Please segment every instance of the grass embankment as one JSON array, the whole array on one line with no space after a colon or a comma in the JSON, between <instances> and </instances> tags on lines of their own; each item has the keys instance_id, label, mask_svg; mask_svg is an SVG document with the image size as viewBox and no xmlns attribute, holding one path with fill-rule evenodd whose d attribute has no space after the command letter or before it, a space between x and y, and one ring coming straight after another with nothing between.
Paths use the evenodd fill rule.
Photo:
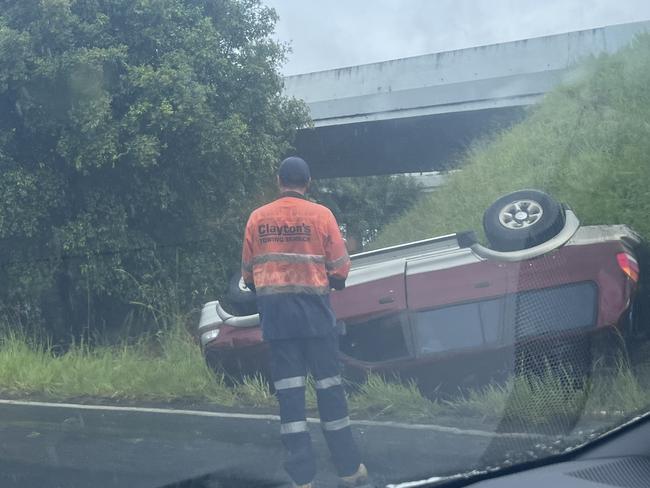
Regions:
<instances>
[{"instance_id":1,"label":"grass embankment","mask_svg":"<svg viewBox=\"0 0 650 488\"><path fill-rule=\"evenodd\" d=\"M371 246L376 248L463 230L482 230L482 213L498 196L524 188L536 188L546 191L572 207L584 224L627 224L646 237L650 237L650 123L650 34L640 37L629 47L613 55L605 55L587 62L574 72L571 80L547 95L542 102L531 109L528 117L521 123L472 148L458 164L462 171L451 174L445 186L421 199L416 206L382 230Z\"/></svg>"},{"instance_id":2,"label":"grass embankment","mask_svg":"<svg viewBox=\"0 0 650 488\"><path fill-rule=\"evenodd\" d=\"M83 344L71 347L67 352L58 354L50 348L37 341L15 333L5 333L0 339L0 393L11 396L28 396L58 400L91 399L95 401L172 401L226 406L276 408L276 401L263 377L247 378L233 388L206 366L199 348L184 329L176 327L147 340L142 339L132 344L89 347ZM650 368L650 363L642 374L637 375L622 361L617 368L604 370L606 374L596 373L584 390L567 389L561 375L548 374L541 378L515 378L503 384L493 384L479 389L467 390L450 399L432 400L424 397L415 383L396 383L373 374L350 395L350 410L355 417L420 422L440 422L453 417L495 421L506 417L516 425L539 426L553 419L579 412L588 417L620 418L650 406L650 384L641 384L637 377L643 378ZM307 389L307 406L313 410L316 406L316 396L312 383Z\"/></svg>"},{"instance_id":3,"label":"grass embankment","mask_svg":"<svg viewBox=\"0 0 650 488\"><path fill-rule=\"evenodd\" d=\"M491 422L505 421L511 425L533 428L556 422L560 419L577 416L588 419L620 419L650 408L650 382L642 382L650 365L630 367L627 361L621 359L615 367L596 369L582 387L574 387L574 377L567 373L547 373L539 377L513 377L503 384L492 383L481 388L459 391L456 396L442 400L432 400L424 397L415 384L400 384L388 382L380 377L372 376L350 400L351 411L364 417L383 418L395 418L418 422L435 422L439 419L452 417L468 419L478 419Z\"/></svg>"},{"instance_id":4,"label":"grass embankment","mask_svg":"<svg viewBox=\"0 0 650 488\"><path fill-rule=\"evenodd\" d=\"M92 397L105 399L167 401L178 399L197 399L231 406L235 400L233 392L226 388L222 378L216 376L209 370L197 346L182 328L176 327L154 337L143 338L132 344L124 343L120 345L91 347L86 344L73 345L66 352L58 354L47 343L18 333L6 332L0 336L0 392L11 395L42 395L55 399L69 399L77 397Z\"/></svg>"}]
</instances>

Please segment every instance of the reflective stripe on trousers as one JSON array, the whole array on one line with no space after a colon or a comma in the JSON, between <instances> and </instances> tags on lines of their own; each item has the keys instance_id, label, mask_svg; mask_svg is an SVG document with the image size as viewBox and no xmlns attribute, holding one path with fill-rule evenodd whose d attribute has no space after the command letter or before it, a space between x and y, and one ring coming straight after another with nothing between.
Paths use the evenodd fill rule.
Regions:
<instances>
[{"instance_id":1,"label":"reflective stripe on trousers","mask_svg":"<svg viewBox=\"0 0 650 488\"><path fill-rule=\"evenodd\" d=\"M280 390L294 388L303 387L305 386L306 378L303 376L295 376L297 377L286 378L278 380L274 382L274 386L276 390Z\"/></svg>"},{"instance_id":2,"label":"reflective stripe on trousers","mask_svg":"<svg viewBox=\"0 0 650 488\"><path fill-rule=\"evenodd\" d=\"M294 421L296 422L281 423L281 435L293 434L303 432L308 432L308 425L306 421Z\"/></svg>"},{"instance_id":3,"label":"reflective stripe on trousers","mask_svg":"<svg viewBox=\"0 0 650 488\"><path fill-rule=\"evenodd\" d=\"M338 359L338 338L334 332L330 336L324 337L270 341L272 374L280 409L282 441L288 452L285 469L296 484L305 484L312 481L316 472L316 464L305 416L305 379L308 369L314 377L322 430L340 476L347 476L355 473L361 461L358 449L353 439L348 416L347 404L339 371L340 367Z\"/></svg>"},{"instance_id":4,"label":"reflective stripe on trousers","mask_svg":"<svg viewBox=\"0 0 650 488\"><path fill-rule=\"evenodd\" d=\"M334 386L338 386L342 384L342 380L340 375L336 375L318 380L314 383L317 390L321 390L329 388Z\"/></svg>"}]
</instances>

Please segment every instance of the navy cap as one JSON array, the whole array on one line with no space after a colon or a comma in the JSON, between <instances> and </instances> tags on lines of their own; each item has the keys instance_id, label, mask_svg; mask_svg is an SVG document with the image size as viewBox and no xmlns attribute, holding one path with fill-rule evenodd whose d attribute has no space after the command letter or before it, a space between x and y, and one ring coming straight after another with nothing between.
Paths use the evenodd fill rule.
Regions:
<instances>
[{"instance_id":1,"label":"navy cap","mask_svg":"<svg viewBox=\"0 0 650 488\"><path fill-rule=\"evenodd\" d=\"M282 161L278 171L278 175L281 183L288 186L299 187L306 186L310 179L310 170L308 165L302 158L293 156L295 157L289 157Z\"/></svg>"}]
</instances>

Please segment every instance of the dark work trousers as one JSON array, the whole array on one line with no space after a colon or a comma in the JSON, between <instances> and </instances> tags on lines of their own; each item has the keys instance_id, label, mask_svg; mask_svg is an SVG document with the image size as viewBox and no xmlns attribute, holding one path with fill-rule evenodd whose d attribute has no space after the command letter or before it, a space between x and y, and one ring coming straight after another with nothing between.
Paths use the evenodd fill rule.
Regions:
<instances>
[{"instance_id":1,"label":"dark work trousers","mask_svg":"<svg viewBox=\"0 0 650 488\"><path fill-rule=\"evenodd\" d=\"M340 374L340 366L337 334L334 330L331 335L324 337L270 340L272 374L280 409L282 441L288 452L285 469L294 482L299 485L311 482L316 475L316 463L305 414L305 388L307 371L311 372L315 382L321 425L331 456L340 476L349 476L356 472L361 462L359 450L354 442L349 422L347 404Z\"/></svg>"}]
</instances>

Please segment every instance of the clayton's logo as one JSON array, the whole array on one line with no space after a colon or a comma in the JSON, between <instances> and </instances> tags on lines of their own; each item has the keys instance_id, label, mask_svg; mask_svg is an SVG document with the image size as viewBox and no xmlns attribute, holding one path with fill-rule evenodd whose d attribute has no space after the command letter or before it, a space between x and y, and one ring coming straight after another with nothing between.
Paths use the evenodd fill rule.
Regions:
<instances>
[{"instance_id":1,"label":"clayton's logo","mask_svg":"<svg viewBox=\"0 0 650 488\"><path fill-rule=\"evenodd\" d=\"M286 224L280 226L271 224L260 224L258 227L258 233L260 237L273 236L288 236L303 235L307 236L311 235L311 226L304 223L292 225Z\"/></svg>"}]
</instances>

